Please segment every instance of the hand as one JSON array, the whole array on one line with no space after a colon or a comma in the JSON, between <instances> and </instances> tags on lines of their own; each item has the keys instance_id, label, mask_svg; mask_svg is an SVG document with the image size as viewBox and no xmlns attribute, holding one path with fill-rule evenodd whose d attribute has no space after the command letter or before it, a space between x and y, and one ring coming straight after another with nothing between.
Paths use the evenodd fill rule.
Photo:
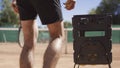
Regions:
<instances>
[{"instance_id":1,"label":"hand","mask_svg":"<svg viewBox=\"0 0 120 68\"><path fill-rule=\"evenodd\" d=\"M73 0L67 0L66 3L64 3L66 9L69 10L73 9L75 5L75 2L77 1Z\"/></svg>"},{"instance_id":2,"label":"hand","mask_svg":"<svg viewBox=\"0 0 120 68\"><path fill-rule=\"evenodd\" d=\"M11 5L12 5L13 10L17 13L19 13L18 7L16 3L16 0L13 0Z\"/></svg>"}]
</instances>

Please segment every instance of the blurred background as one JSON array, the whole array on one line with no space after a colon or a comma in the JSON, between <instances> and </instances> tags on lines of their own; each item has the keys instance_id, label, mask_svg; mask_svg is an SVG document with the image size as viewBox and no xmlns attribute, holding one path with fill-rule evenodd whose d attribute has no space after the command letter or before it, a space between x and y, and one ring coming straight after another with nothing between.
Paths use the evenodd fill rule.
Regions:
<instances>
[{"instance_id":1,"label":"blurred background","mask_svg":"<svg viewBox=\"0 0 120 68\"><path fill-rule=\"evenodd\" d=\"M65 28L66 36L66 42L71 42L73 41L72 34L72 18L74 15L78 15L95 14L111 14L113 15L113 19L112 28L116 28L112 31L112 42L115 43L120 43L120 0L76 0L76 4L74 9L69 11L65 9L63 3L67 2L65 1L67 0L61 0L61 4L64 20L64 26L66 29ZM11 7L11 1L13 0L0 0L0 42L17 42L18 36L17 38L18 33L19 21L19 17L18 15L14 13L13 9ZM42 25L40 20L38 16L36 18L37 25L38 23L39 31L39 35L38 42L48 42L49 38L49 33L48 35L47 27L44 25Z\"/></svg>"}]
</instances>

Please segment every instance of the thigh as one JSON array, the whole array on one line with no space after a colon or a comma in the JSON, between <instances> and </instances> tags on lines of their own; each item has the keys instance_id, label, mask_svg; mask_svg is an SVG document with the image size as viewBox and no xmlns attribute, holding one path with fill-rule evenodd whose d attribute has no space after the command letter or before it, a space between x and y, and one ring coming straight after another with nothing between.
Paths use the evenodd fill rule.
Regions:
<instances>
[{"instance_id":1,"label":"thigh","mask_svg":"<svg viewBox=\"0 0 120 68\"><path fill-rule=\"evenodd\" d=\"M63 22L61 21L57 21L59 22L56 22L52 24L48 24L47 26L49 30L50 36L52 39L60 37L64 37L64 31Z\"/></svg>"},{"instance_id":2,"label":"thigh","mask_svg":"<svg viewBox=\"0 0 120 68\"><path fill-rule=\"evenodd\" d=\"M21 21L22 29L23 29L24 39L25 45L32 46L36 41L37 43L37 37L38 31L37 33L38 29L37 31L37 26L35 22L33 21L35 20L24 20L26 21Z\"/></svg>"}]
</instances>

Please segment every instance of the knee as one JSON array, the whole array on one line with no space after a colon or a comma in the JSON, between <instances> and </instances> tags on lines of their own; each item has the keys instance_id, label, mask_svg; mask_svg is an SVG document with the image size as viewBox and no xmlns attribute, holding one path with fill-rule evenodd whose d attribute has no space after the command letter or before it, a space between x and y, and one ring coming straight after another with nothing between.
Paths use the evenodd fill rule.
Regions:
<instances>
[{"instance_id":1,"label":"knee","mask_svg":"<svg viewBox=\"0 0 120 68\"><path fill-rule=\"evenodd\" d=\"M30 38L25 38L24 43L24 47L28 49L30 49L34 47L37 43L37 38L36 38L28 37Z\"/></svg>"},{"instance_id":2,"label":"knee","mask_svg":"<svg viewBox=\"0 0 120 68\"><path fill-rule=\"evenodd\" d=\"M51 49L56 53L60 51L61 51L62 43L63 39L62 41L62 37L54 37L56 38L52 38L50 41L48 48Z\"/></svg>"},{"instance_id":3,"label":"knee","mask_svg":"<svg viewBox=\"0 0 120 68\"><path fill-rule=\"evenodd\" d=\"M54 45L54 44L58 44L58 42L60 46L61 42L62 44L63 38L62 36L54 36L50 38L50 43Z\"/></svg>"},{"instance_id":4,"label":"knee","mask_svg":"<svg viewBox=\"0 0 120 68\"><path fill-rule=\"evenodd\" d=\"M25 40L23 49L26 50L30 50L34 48L36 43L33 41L26 41Z\"/></svg>"},{"instance_id":5,"label":"knee","mask_svg":"<svg viewBox=\"0 0 120 68\"><path fill-rule=\"evenodd\" d=\"M56 33L52 33L54 34L50 34L50 39L53 40L58 39L63 40L64 38L64 34Z\"/></svg>"}]
</instances>

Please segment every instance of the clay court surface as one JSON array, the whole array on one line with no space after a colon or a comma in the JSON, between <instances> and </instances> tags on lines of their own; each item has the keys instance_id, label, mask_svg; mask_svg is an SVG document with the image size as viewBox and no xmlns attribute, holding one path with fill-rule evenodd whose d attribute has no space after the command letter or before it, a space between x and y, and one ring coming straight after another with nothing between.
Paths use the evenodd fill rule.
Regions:
<instances>
[{"instance_id":1,"label":"clay court surface","mask_svg":"<svg viewBox=\"0 0 120 68\"><path fill-rule=\"evenodd\" d=\"M0 68L19 68L19 57L21 50L21 49L18 45L17 43L0 43ZM65 47L63 44L62 56L59 61L56 68L73 68L74 64L73 59L73 53L72 44L68 44L67 47L67 54L65 54ZM34 61L35 65L35 68L42 68L43 56L45 50L47 46L47 44L42 44L38 43L35 50L35 63ZM113 51L113 60L112 65L111 63L112 68L120 68L120 44L113 44L112 53ZM80 68L108 68L108 65L86 65L84 66L80 66Z\"/></svg>"}]
</instances>

